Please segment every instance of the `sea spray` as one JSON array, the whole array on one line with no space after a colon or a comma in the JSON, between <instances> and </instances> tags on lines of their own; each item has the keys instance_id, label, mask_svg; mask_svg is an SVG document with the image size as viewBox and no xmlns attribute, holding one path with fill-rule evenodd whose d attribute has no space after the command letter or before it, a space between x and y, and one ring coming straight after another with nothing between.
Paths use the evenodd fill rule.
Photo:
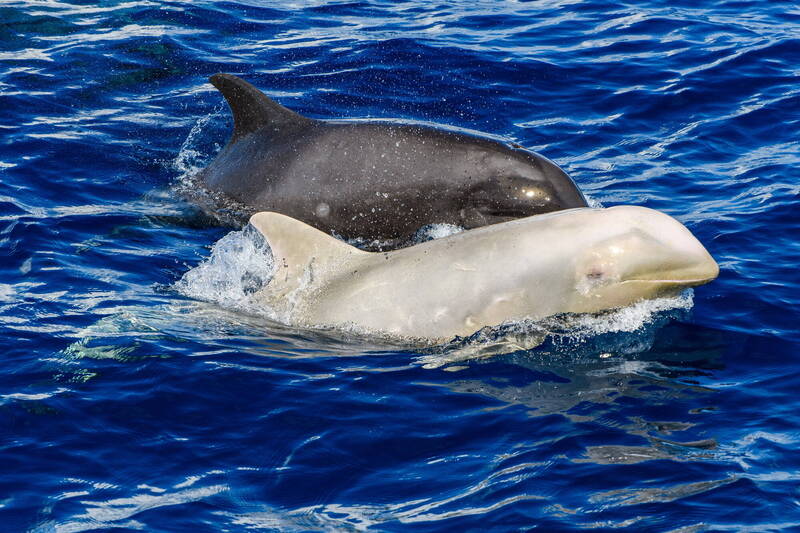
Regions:
<instances>
[{"instance_id":1,"label":"sea spray","mask_svg":"<svg viewBox=\"0 0 800 533\"><path fill-rule=\"evenodd\" d=\"M629 306L594 314L562 314L535 321L531 320L515 321L492 327L486 327L467 337L459 338L427 350L415 361L427 368L435 368L463 361L529 350L539 347L547 341L551 346L543 351L555 353L579 351L583 353L594 353L593 344L602 344L606 356L608 352L627 353L644 351L651 346L652 330L656 330L669 318L675 318L689 311L693 305L693 289L688 289L676 296L642 300Z\"/></svg>"},{"instance_id":2,"label":"sea spray","mask_svg":"<svg viewBox=\"0 0 800 533\"><path fill-rule=\"evenodd\" d=\"M242 230L229 233L213 245L210 256L195 267L184 274L182 278L175 283L175 289L187 296L197 299L215 303L226 308L270 316L269 310L255 300L254 294L270 281L273 270L273 261L271 251L265 238L252 226L248 225Z\"/></svg>"},{"instance_id":3,"label":"sea spray","mask_svg":"<svg viewBox=\"0 0 800 533\"><path fill-rule=\"evenodd\" d=\"M214 154L219 151L220 147L217 143L214 143L213 150L206 150L203 142L210 127L212 119L217 120L224 116L222 112L223 107L218 107L211 113L198 119L193 126L181 146L176 156L172 162L172 168L179 173L178 181L184 181L189 179L208 164Z\"/></svg>"}]
</instances>

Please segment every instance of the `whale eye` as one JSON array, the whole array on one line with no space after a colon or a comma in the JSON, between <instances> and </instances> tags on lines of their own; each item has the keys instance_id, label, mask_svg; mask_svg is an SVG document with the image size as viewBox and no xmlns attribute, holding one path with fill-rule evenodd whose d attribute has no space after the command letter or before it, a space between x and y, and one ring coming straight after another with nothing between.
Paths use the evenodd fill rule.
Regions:
<instances>
[{"instance_id":1,"label":"whale eye","mask_svg":"<svg viewBox=\"0 0 800 533\"><path fill-rule=\"evenodd\" d=\"M577 280L576 288L581 295L588 296L594 294L595 291L606 285L609 281L606 276L606 271L599 265L591 265L588 269L584 270L582 268Z\"/></svg>"},{"instance_id":2,"label":"whale eye","mask_svg":"<svg viewBox=\"0 0 800 533\"><path fill-rule=\"evenodd\" d=\"M599 267L592 267L586 274L587 279L591 281L597 281L601 280L604 276L604 270Z\"/></svg>"}]
</instances>

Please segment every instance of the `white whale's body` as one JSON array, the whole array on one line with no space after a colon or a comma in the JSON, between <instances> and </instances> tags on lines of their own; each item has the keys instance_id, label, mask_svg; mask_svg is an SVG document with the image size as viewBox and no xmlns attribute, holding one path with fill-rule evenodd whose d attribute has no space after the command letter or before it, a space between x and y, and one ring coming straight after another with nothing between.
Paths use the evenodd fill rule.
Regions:
<instances>
[{"instance_id":1,"label":"white whale's body","mask_svg":"<svg viewBox=\"0 0 800 533\"><path fill-rule=\"evenodd\" d=\"M480 328L523 319L538 319L561 313L590 313L629 305L638 300L676 293L684 288L703 284L717 277L718 265L687 228L668 215L642 207L621 206L604 209L581 208L540 215L475 229L391 252L373 253L362 251L287 216L269 212L255 213L249 222L265 236L272 250L275 266L273 278L258 294L276 313L279 319L293 326L312 327L319 326L352 327L373 333L436 342L472 334Z\"/></svg>"}]
</instances>

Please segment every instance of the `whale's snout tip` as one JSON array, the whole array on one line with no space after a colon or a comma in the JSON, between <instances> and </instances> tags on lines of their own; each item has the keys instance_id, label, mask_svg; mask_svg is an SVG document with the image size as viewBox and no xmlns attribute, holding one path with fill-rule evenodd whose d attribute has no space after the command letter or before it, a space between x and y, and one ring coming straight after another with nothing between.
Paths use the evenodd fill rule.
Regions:
<instances>
[{"instance_id":1,"label":"whale's snout tip","mask_svg":"<svg viewBox=\"0 0 800 533\"><path fill-rule=\"evenodd\" d=\"M698 286L711 282L719 276L719 265L706 248L684 225L669 216L656 234L663 237L666 246L676 260L671 264L676 269L672 272L676 281L680 281L687 286Z\"/></svg>"},{"instance_id":2,"label":"whale's snout tip","mask_svg":"<svg viewBox=\"0 0 800 533\"><path fill-rule=\"evenodd\" d=\"M693 279L688 280L692 287L705 284L710 282L717 278L719 274L719 265L701 244L698 241L698 245L702 248L702 257L699 258L693 268Z\"/></svg>"}]
</instances>

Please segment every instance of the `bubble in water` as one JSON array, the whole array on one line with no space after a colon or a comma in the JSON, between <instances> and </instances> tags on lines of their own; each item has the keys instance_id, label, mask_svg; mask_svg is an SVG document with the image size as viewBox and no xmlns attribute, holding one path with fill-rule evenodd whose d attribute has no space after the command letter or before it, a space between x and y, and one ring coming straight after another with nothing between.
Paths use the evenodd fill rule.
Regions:
<instances>
[{"instance_id":1,"label":"bubble in water","mask_svg":"<svg viewBox=\"0 0 800 533\"><path fill-rule=\"evenodd\" d=\"M259 304L252 296L271 280L274 265L270 248L265 238L254 228L248 225L242 231L233 231L214 244L211 251L211 256L189 271L175 284L176 290L189 297L215 303L227 308L261 314L268 310Z\"/></svg>"}]
</instances>

